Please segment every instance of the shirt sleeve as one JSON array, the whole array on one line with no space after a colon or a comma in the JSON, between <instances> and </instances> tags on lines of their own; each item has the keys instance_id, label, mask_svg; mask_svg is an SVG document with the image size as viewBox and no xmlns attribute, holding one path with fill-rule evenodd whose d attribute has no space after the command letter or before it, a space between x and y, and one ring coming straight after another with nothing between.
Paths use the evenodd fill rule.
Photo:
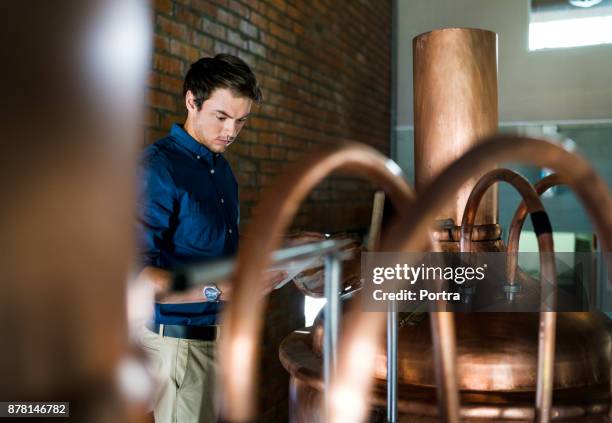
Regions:
<instances>
[{"instance_id":1,"label":"shirt sleeve","mask_svg":"<svg viewBox=\"0 0 612 423\"><path fill-rule=\"evenodd\" d=\"M141 162L140 173L141 177L138 204L138 219L137 226L139 246L140 263L142 267L147 266L164 267L161 261L161 251L170 244L170 238L172 234L171 224L176 208L176 188L169 167L169 162L159 153L146 154Z\"/></svg>"}]
</instances>

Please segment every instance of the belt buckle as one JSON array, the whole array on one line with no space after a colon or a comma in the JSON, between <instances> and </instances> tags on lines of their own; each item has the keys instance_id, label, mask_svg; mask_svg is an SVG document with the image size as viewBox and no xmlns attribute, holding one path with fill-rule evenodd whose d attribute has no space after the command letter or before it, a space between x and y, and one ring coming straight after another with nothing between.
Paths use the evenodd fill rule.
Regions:
<instances>
[{"instance_id":1,"label":"belt buckle","mask_svg":"<svg viewBox=\"0 0 612 423\"><path fill-rule=\"evenodd\" d=\"M219 325L214 325L214 326L216 329L216 335L214 341L218 341L220 337L221 330L221 326Z\"/></svg>"},{"instance_id":2,"label":"belt buckle","mask_svg":"<svg viewBox=\"0 0 612 423\"><path fill-rule=\"evenodd\" d=\"M159 324L159 329L158 334L163 337L164 335L164 326L166 325L162 324Z\"/></svg>"}]
</instances>

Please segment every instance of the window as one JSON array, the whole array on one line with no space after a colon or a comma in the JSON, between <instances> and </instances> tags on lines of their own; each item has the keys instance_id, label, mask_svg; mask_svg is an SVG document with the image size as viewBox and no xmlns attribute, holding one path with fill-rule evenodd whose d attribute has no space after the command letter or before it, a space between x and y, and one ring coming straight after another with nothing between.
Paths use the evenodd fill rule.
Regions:
<instances>
[{"instance_id":1,"label":"window","mask_svg":"<svg viewBox=\"0 0 612 423\"><path fill-rule=\"evenodd\" d=\"M575 47L612 43L612 0L532 0L529 30L529 47L530 51L545 49Z\"/></svg>"}]
</instances>

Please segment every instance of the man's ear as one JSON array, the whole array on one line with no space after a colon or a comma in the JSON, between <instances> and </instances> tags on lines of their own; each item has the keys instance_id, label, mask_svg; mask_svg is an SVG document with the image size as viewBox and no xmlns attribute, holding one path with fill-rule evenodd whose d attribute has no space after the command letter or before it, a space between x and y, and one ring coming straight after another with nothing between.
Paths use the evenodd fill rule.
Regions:
<instances>
[{"instance_id":1,"label":"man's ear","mask_svg":"<svg viewBox=\"0 0 612 423\"><path fill-rule=\"evenodd\" d=\"M195 97L191 91L187 91L185 98L185 105L188 111L192 111L197 112L197 106L196 104Z\"/></svg>"}]
</instances>

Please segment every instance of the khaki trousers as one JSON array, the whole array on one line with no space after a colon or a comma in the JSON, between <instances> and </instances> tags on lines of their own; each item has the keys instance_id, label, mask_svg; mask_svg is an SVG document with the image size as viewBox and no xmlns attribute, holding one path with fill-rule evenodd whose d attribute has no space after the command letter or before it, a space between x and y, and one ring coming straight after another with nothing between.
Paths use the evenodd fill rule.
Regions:
<instances>
[{"instance_id":1,"label":"khaki trousers","mask_svg":"<svg viewBox=\"0 0 612 423\"><path fill-rule=\"evenodd\" d=\"M146 328L142 328L139 339L141 345L149 357L149 363L156 382L156 386L154 402L154 415L156 423L217 423L218 407L215 390L216 374L215 352L216 346L216 341L191 340L160 336Z\"/></svg>"}]
</instances>

